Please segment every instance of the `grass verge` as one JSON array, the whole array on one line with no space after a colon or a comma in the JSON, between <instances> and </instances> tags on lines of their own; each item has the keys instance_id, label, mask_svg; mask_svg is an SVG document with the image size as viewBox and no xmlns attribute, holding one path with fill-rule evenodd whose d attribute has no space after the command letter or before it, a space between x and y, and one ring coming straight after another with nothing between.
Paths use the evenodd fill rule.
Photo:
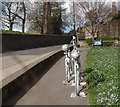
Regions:
<instances>
[{"instance_id":1,"label":"grass verge","mask_svg":"<svg viewBox=\"0 0 120 107\"><path fill-rule=\"evenodd\" d=\"M87 85L89 97L89 101L91 105L119 105L120 103L120 97L119 88L120 90L119 83L119 78L118 71L119 73L118 66L118 48L116 47L95 47L90 49L87 55L87 58L85 64L86 79L88 86Z\"/></svg>"},{"instance_id":2,"label":"grass verge","mask_svg":"<svg viewBox=\"0 0 120 107\"><path fill-rule=\"evenodd\" d=\"M1 33L14 33L21 34L25 34L25 33L17 31L4 30L0 30Z\"/></svg>"}]
</instances>

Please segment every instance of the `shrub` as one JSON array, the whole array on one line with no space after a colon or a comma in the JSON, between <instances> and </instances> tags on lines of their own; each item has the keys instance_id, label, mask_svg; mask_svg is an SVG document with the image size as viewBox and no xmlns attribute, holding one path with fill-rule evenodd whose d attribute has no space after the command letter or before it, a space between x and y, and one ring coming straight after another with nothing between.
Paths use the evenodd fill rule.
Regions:
<instances>
[{"instance_id":1,"label":"shrub","mask_svg":"<svg viewBox=\"0 0 120 107\"><path fill-rule=\"evenodd\" d=\"M90 47L92 44L92 38L88 38L90 39L86 39L86 41Z\"/></svg>"},{"instance_id":2,"label":"shrub","mask_svg":"<svg viewBox=\"0 0 120 107\"><path fill-rule=\"evenodd\" d=\"M110 40L118 40L120 38L117 36L112 37L108 36L102 36L104 37L99 37L95 39L98 40L103 40L101 41ZM105 42L104 41L103 46L114 46L114 42Z\"/></svg>"},{"instance_id":3,"label":"shrub","mask_svg":"<svg viewBox=\"0 0 120 107\"><path fill-rule=\"evenodd\" d=\"M118 36L113 37L109 36L104 36L96 38L96 40L118 40Z\"/></svg>"},{"instance_id":4,"label":"shrub","mask_svg":"<svg viewBox=\"0 0 120 107\"><path fill-rule=\"evenodd\" d=\"M78 36L78 39L81 40L85 40L85 36Z\"/></svg>"},{"instance_id":5,"label":"shrub","mask_svg":"<svg viewBox=\"0 0 120 107\"><path fill-rule=\"evenodd\" d=\"M101 37L95 38L96 41L103 40L101 41L105 40L103 41L108 40L119 40L119 37L117 36L113 37L109 36L105 36ZM92 45L92 38L88 38L90 39L86 39L87 44L90 46ZM110 42L106 43L103 43L103 46L113 46L114 43Z\"/></svg>"}]
</instances>

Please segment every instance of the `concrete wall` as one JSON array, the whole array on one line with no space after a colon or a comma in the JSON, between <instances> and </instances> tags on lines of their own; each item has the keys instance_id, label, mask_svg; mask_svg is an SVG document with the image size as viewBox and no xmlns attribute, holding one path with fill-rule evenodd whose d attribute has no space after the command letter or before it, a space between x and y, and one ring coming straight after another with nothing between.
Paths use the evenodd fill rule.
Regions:
<instances>
[{"instance_id":1,"label":"concrete wall","mask_svg":"<svg viewBox=\"0 0 120 107\"><path fill-rule=\"evenodd\" d=\"M43 47L58 45L69 44L72 39L72 36L59 36L55 35L57 36L47 35L35 35L31 34L33 35L27 34L5 34L3 33L1 37L0 35L0 40L2 37L2 44L0 44L2 47L2 52L13 51L28 49Z\"/></svg>"},{"instance_id":2,"label":"concrete wall","mask_svg":"<svg viewBox=\"0 0 120 107\"><path fill-rule=\"evenodd\" d=\"M9 83L2 88L2 105L13 105L21 98L36 84L48 71L63 55L64 57L64 52L62 50L61 48L61 50L57 52L52 55L47 57L48 58L42 59L44 60L40 62L32 68L27 71L20 76L18 77L14 80ZM72 45L70 48L71 52L73 49ZM0 91L1 93L1 89Z\"/></svg>"},{"instance_id":3,"label":"concrete wall","mask_svg":"<svg viewBox=\"0 0 120 107\"><path fill-rule=\"evenodd\" d=\"M47 72L51 67L51 66L55 64L55 62L59 60L64 54L63 55L63 51L60 51L56 53L44 60L39 63L29 70L27 71L23 74L8 84L2 88L2 104L3 106L8 105L13 105L21 98L36 84Z\"/></svg>"}]
</instances>

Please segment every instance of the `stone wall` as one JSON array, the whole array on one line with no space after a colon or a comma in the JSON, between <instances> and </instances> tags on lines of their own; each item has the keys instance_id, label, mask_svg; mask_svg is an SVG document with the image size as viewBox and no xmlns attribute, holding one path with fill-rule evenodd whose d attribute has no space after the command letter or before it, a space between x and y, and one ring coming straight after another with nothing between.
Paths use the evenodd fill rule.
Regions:
<instances>
[{"instance_id":1,"label":"stone wall","mask_svg":"<svg viewBox=\"0 0 120 107\"><path fill-rule=\"evenodd\" d=\"M3 34L1 35L0 36L0 40L2 40L2 43L0 45L2 52L13 51L28 49L43 47L52 46L58 45L69 44L72 39L72 36L67 36L55 35L57 36L51 35L35 35L31 34L33 35L29 34Z\"/></svg>"}]
</instances>

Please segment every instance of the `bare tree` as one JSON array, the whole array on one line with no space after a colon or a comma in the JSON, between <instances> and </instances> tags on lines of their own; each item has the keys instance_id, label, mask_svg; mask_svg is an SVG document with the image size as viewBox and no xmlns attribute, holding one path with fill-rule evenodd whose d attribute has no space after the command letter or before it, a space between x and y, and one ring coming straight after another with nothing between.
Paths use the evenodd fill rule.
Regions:
<instances>
[{"instance_id":1,"label":"bare tree","mask_svg":"<svg viewBox=\"0 0 120 107\"><path fill-rule=\"evenodd\" d=\"M61 7L65 4L64 3L52 2L53 3L43 2L45 3L41 2L35 2L30 6L29 7L29 8L27 12L27 17L29 20L29 22L31 25L29 29L29 31L38 32L41 34L55 34L60 33L58 34L62 33L62 32L65 28L67 26L66 19L67 21L66 10L64 7Z\"/></svg>"},{"instance_id":2,"label":"bare tree","mask_svg":"<svg viewBox=\"0 0 120 107\"><path fill-rule=\"evenodd\" d=\"M109 13L110 12L110 8L106 5L106 2L79 2L78 4L79 8L81 8L85 16L85 22L86 20L85 28L92 36L93 42L94 40L94 36L95 38L96 33L98 33L100 25L103 23L104 23L105 19Z\"/></svg>"},{"instance_id":3,"label":"bare tree","mask_svg":"<svg viewBox=\"0 0 120 107\"><path fill-rule=\"evenodd\" d=\"M84 14L82 10L79 6L79 2L70 2L69 4L70 8L71 20L72 23L75 23L75 26L78 27L79 25L79 28L82 24L83 26L84 18Z\"/></svg>"},{"instance_id":4,"label":"bare tree","mask_svg":"<svg viewBox=\"0 0 120 107\"><path fill-rule=\"evenodd\" d=\"M76 20L76 2L69 2L69 6L70 6L71 22L72 23L71 25L72 25L72 27L74 27L74 31L76 27L76 24L77 24L77 20ZM74 33L76 33L74 32ZM74 34L74 35L76 35Z\"/></svg>"},{"instance_id":5,"label":"bare tree","mask_svg":"<svg viewBox=\"0 0 120 107\"><path fill-rule=\"evenodd\" d=\"M44 13L43 6L43 2L35 2L27 4L27 10L28 8L27 14L27 18L30 26L29 31L32 32L40 32L38 33L43 34L43 11Z\"/></svg>"},{"instance_id":6,"label":"bare tree","mask_svg":"<svg viewBox=\"0 0 120 107\"><path fill-rule=\"evenodd\" d=\"M75 1L74 3L74 7L71 5L73 5L73 1L71 2L70 3L70 11L73 15L73 19L72 17L73 21L71 21L75 23L75 26L79 26L79 29L81 25L84 25L85 30L92 36L93 41L94 41L95 35L98 34L100 25L105 22L105 20L107 16L110 12L111 11L109 7L107 5L106 1L102 2L97 2L98 1L96 0L96 2L95 1L93 2L85 2L79 1L81 2L77 1L79 2Z\"/></svg>"},{"instance_id":7,"label":"bare tree","mask_svg":"<svg viewBox=\"0 0 120 107\"><path fill-rule=\"evenodd\" d=\"M2 25L8 27L6 28L10 28L8 29L12 31L13 29L13 24L15 24L16 15L11 13L17 13L19 6L19 4L18 3L10 2L2 2L2 13L0 17L1 21L2 21Z\"/></svg>"},{"instance_id":8,"label":"bare tree","mask_svg":"<svg viewBox=\"0 0 120 107\"><path fill-rule=\"evenodd\" d=\"M71 16L71 21L73 28L74 36L76 36L77 38L76 39L78 43L78 35L77 33L76 35L76 31L79 27L79 30L82 30L80 29L83 24L84 20L84 16L83 12L82 12L80 7L79 6L78 2L74 1L76 2L73 1L69 3Z\"/></svg>"},{"instance_id":9,"label":"bare tree","mask_svg":"<svg viewBox=\"0 0 120 107\"><path fill-rule=\"evenodd\" d=\"M23 33L25 28L26 14L26 7L24 2L21 2L19 5L19 9L17 13L13 12L11 12L12 14L22 20L22 31Z\"/></svg>"},{"instance_id":10,"label":"bare tree","mask_svg":"<svg viewBox=\"0 0 120 107\"><path fill-rule=\"evenodd\" d=\"M21 2L2 2L2 15L0 17L2 21L3 26L5 26L9 28L9 30L13 30L13 24L17 24L21 23L17 20L16 19L18 18L22 20L22 31L23 33L25 28L26 14L26 7L24 2L19 3Z\"/></svg>"}]
</instances>

